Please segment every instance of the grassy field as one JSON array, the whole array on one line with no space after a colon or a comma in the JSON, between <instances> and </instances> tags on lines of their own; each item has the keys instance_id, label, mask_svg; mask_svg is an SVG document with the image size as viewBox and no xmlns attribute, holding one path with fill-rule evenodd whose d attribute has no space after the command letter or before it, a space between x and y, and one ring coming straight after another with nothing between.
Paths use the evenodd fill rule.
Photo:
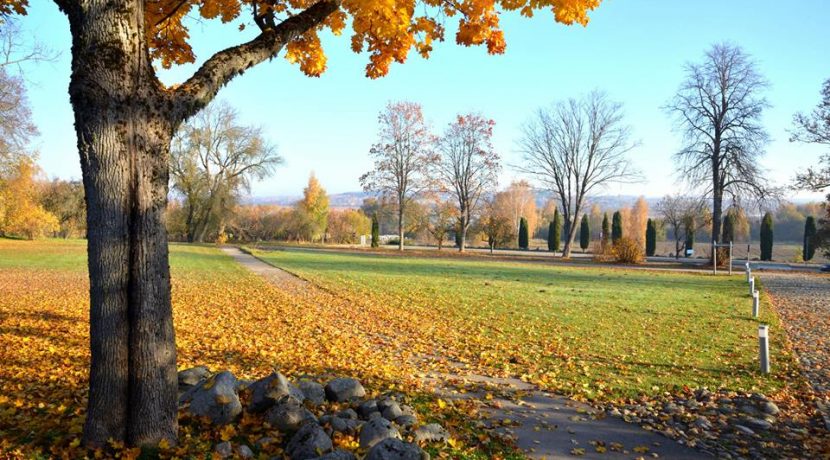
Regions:
<instances>
[{"instance_id":1,"label":"grassy field","mask_svg":"<svg viewBox=\"0 0 830 460\"><path fill-rule=\"evenodd\" d=\"M775 391L792 364L792 358L784 354L781 334L772 334L777 374L764 378L757 373L757 323L770 323L772 331L778 331L778 318L765 307L759 321L749 317L751 303L742 276L722 277L681 273L554 266L537 264L344 254L304 251L260 251L258 257L359 302L366 299L389 307L388 317L398 315L405 320L390 324L391 333L425 354L434 355L430 348L440 349L442 355L490 374L517 375L548 388L591 398L609 398L657 393L685 386Z\"/></svg>"},{"instance_id":2,"label":"grassy field","mask_svg":"<svg viewBox=\"0 0 830 460\"><path fill-rule=\"evenodd\" d=\"M404 391L428 421L439 421L450 428L457 442L442 448L453 458L504 458L510 448L481 438L468 422L477 415L474 404L445 404L424 392L418 376L431 371L451 371L464 362L469 372L515 376L581 398L607 400L706 385L771 393L788 384L792 359L783 354L777 319L764 307L762 321L772 324L774 374L765 378L756 373L756 321L748 317L750 301L740 276L734 278L628 270L558 267L541 264L284 251L258 253L266 260L312 281L319 287L289 294L248 272L213 246L170 245L179 368L201 365L233 371L239 378L260 378L276 368L293 378L308 375L322 379L346 375L360 378L371 392ZM0 457L83 457L79 441L85 409L88 365L88 284L84 241L53 240L30 242L0 239L0 420ZM207 451L226 434L184 418L180 419L180 445L164 455L184 457ZM233 437L251 444L261 436L280 436L249 420L243 420ZM339 445L353 445L354 439L338 438Z\"/></svg>"}]
</instances>

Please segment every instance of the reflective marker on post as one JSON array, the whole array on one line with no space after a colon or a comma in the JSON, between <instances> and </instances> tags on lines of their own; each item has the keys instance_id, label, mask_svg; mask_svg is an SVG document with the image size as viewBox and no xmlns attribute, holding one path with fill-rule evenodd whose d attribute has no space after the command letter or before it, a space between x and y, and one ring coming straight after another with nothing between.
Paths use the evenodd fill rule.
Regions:
<instances>
[{"instance_id":1,"label":"reflective marker on post","mask_svg":"<svg viewBox=\"0 0 830 460\"><path fill-rule=\"evenodd\" d=\"M753 317L757 318L759 315L759 293L756 289L756 291L753 291L752 310Z\"/></svg>"},{"instance_id":2,"label":"reflective marker on post","mask_svg":"<svg viewBox=\"0 0 830 460\"><path fill-rule=\"evenodd\" d=\"M760 369L762 373L767 374L770 372L769 354L768 341L768 325L760 325L758 331L759 343L759 347Z\"/></svg>"}]
</instances>

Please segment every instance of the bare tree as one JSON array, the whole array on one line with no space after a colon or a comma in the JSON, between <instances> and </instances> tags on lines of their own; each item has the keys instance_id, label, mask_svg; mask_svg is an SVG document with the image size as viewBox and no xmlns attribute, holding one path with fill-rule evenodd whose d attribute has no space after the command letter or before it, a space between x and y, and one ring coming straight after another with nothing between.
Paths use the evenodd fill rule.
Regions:
<instances>
[{"instance_id":1,"label":"bare tree","mask_svg":"<svg viewBox=\"0 0 830 460\"><path fill-rule=\"evenodd\" d=\"M380 140L370 149L370 156L374 161L374 168L360 177L360 181L365 190L378 192L391 199L396 207L397 226L399 239L398 248L402 251L404 246L405 220L406 209L417 196L431 189L433 183L429 174L430 168L437 162L437 156L433 151L435 140L423 118L422 110L419 104L408 102L389 103L385 110L378 116L380 128L378 136Z\"/></svg>"},{"instance_id":2,"label":"bare tree","mask_svg":"<svg viewBox=\"0 0 830 460\"><path fill-rule=\"evenodd\" d=\"M24 83L20 77L8 73L4 68L0 67L0 173L10 165L16 163L21 156L27 155L27 150L30 139L37 135L38 131L32 120Z\"/></svg>"},{"instance_id":3,"label":"bare tree","mask_svg":"<svg viewBox=\"0 0 830 460\"><path fill-rule=\"evenodd\" d=\"M795 142L812 143L830 147L830 79L826 79L823 85L821 93L822 99L810 114L799 113L794 116L794 128L790 141ZM824 153L821 158L820 163L822 164L820 168L809 168L797 175L794 187L816 191L820 191L830 187L830 153Z\"/></svg>"},{"instance_id":4,"label":"bare tree","mask_svg":"<svg viewBox=\"0 0 830 460\"><path fill-rule=\"evenodd\" d=\"M524 156L524 164L517 169L534 177L557 196L560 201L566 229L563 257L569 258L573 239L577 227L576 222L583 210L586 197L596 190L611 183L630 182L638 179L638 174L630 165L626 155L637 145L630 140L630 127L623 123L623 113L621 104L610 101L604 93L595 91L579 99L571 99L559 102L548 109L540 109L532 120L523 127L524 134L520 143Z\"/></svg>"},{"instance_id":5,"label":"bare tree","mask_svg":"<svg viewBox=\"0 0 830 460\"><path fill-rule=\"evenodd\" d=\"M240 126L237 111L223 101L204 109L178 131L171 146L171 171L173 188L183 196L186 213L187 236L189 241L203 241L212 227L219 236L224 232L227 215L236 203L240 193L249 190L251 180L264 178L272 172L274 167L282 162L274 147L265 140L260 127Z\"/></svg>"},{"instance_id":6,"label":"bare tree","mask_svg":"<svg viewBox=\"0 0 830 460\"><path fill-rule=\"evenodd\" d=\"M685 248L686 233L690 232L694 233L699 225L703 225L707 224L707 217L708 213L704 212L705 208L705 204L702 199L679 195L666 195L657 205L657 210L662 218L664 223L671 227L672 232L675 243L675 257L679 259L681 251Z\"/></svg>"},{"instance_id":7,"label":"bare tree","mask_svg":"<svg viewBox=\"0 0 830 460\"><path fill-rule=\"evenodd\" d=\"M751 59L740 47L728 44L717 44L707 51L703 62L686 64L686 77L674 98L665 108L676 120L678 130L683 134L684 146L675 156L679 164L678 171L681 177L705 197L712 197L712 241L720 241L724 196L734 203L749 198L761 201L774 197L777 191L769 185L759 164L769 137L760 122L763 112L769 105L761 93L769 86Z\"/></svg>"},{"instance_id":8,"label":"bare tree","mask_svg":"<svg viewBox=\"0 0 830 460\"><path fill-rule=\"evenodd\" d=\"M8 68L17 67L18 73L22 74L22 69L21 67L24 63L54 61L61 54L46 46L41 42L35 39L28 40L24 39L22 30L17 20L11 17L0 17L0 68Z\"/></svg>"},{"instance_id":9,"label":"bare tree","mask_svg":"<svg viewBox=\"0 0 830 460\"><path fill-rule=\"evenodd\" d=\"M500 168L500 158L493 148L491 139L495 122L478 114L458 115L455 122L450 124L440 142L441 159L436 170L445 187L458 203L460 239L459 250L463 252L466 246L466 234L477 211L483 194L497 186L497 175Z\"/></svg>"}]
</instances>

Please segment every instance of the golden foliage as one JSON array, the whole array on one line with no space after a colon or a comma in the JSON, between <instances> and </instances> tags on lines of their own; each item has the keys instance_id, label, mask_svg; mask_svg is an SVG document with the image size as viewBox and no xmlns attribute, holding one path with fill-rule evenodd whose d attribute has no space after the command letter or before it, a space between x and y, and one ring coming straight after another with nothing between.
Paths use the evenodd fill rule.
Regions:
<instances>
[{"instance_id":1,"label":"golden foliage","mask_svg":"<svg viewBox=\"0 0 830 460\"><path fill-rule=\"evenodd\" d=\"M390 304L345 297L318 289L290 293L279 289L227 259L224 264L185 266L180 260L221 257L213 247L176 246L172 251L173 304L179 369L203 364L216 371L227 369L243 380L261 378L276 368L290 377L317 376L322 382L333 376L353 376L359 378L370 392L404 391L414 395L422 391L422 383L416 379L415 355L432 346L427 338L417 343L406 339L390 344L387 334L392 329L413 338L424 325L416 313L406 314ZM89 363L88 282L83 255L85 246L76 242L24 242L0 239L0 260L9 263L8 254L21 254L44 261L43 267L4 265L0 272L0 396L0 458L83 458L87 454L80 441L86 407ZM264 425L262 419L247 414L232 428L211 427L180 412L179 445L161 450L160 458L200 458L212 450L214 444L228 438L253 444L264 435L281 440L283 434ZM463 418L475 417L472 406L461 405L439 408L428 402L432 417L439 417L451 427ZM141 451L116 444L110 446L120 458L135 458ZM281 441L262 449L263 458L282 457ZM334 440L340 447L356 449L357 439L347 436ZM65 259L68 253L76 257L77 264L52 266L49 261ZM373 325L365 320L369 317L384 318ZM96 458L114 456L97 451ZM444 417L459 417L453 423Z\"/></svg>"},{"instance_id":2,"label":"golden foliage","mask_svg":"<svg viewBox=\"0 0 830 460\"><path fill-rule=\"evenodd\" d=\"M640 264L645 260L645 256L643 246L636 239L624 236L613 245L611 250L613 258L617 263L632 264Z\"/></svg>"},{"instance_id":3,"label":"golden foliage","mask_svg":"<svg viewBox=\"0 0 830 460\"><path fill-rule=\"evenodd\" d=\"M287 46L286 58L309 76L319 76L326 68L326 57L317 34L326 29L339 36L348 24L352 27L351 48L356 54L365 51L370 54L365 74L373 79L386 75L392 62L404 63L411 49L427 59L433 49L433 43L445 40L445 20L458 17L456 43L466 46L485 45L489 54L500 54L505 51L506 43L499 19L501 12L516 11L529 18L538 10L551 10L557 22L569 25L575 24L588 25L588 12L598 7L602 0L468 0L453 2L438 0L343 0L341 7L313 29ZM194 62L196 58L191 45L187 17L197 13L201 18L219 20L224 23L239 21L238 29L243 30L249 17L248 3L241 0L145 0L145 25L151 56L167 68L175 65ZM314 4L316 0L256 0L257 12L272 11L279 19L294 15ZM0 14L15 13L24 14L27 6L27 0L0 0Z\"/></svg>"},{"instance_id":4,"label":"golden foliage","mask_svg":"<svg viewBox=\"0 0 830 460\"><path fill-rule=\"evenodd\" d=\"M5 178L0 177L0 234L19 236L29 239L41 238L59 229L59 223L57 217L45 210L39 202L40 191L36 177L38 173L38 168L31 159L24 157L15 164L9 177Z\"/></svg>"}]
</instances>

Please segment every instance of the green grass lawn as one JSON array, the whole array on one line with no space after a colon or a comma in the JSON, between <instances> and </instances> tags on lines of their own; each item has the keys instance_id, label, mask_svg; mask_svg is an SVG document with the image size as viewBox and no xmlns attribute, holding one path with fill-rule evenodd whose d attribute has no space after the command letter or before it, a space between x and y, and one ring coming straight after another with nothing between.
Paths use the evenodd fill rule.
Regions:
<instances>
[{"instance_id":1,"label":"green grass lawn","mask_svg":"<svg viewBox=\"0 0 830 460\"><path fill-rule=\"evenodd\" d=\"M0 239L0 269L56 270L61 271L87 271L86 239L55 239L31 241ZM196 244L170 243L170 264L172 272L180 274L195 274L200 276L221 277L236 274L244 274L245 270L211 244Z\"/></svg>"},{"instance_id":2,"label":"green grass lawn","mask_svg":"<svg viewBox=\"0 0 830 460\"><path fill-rule=\"evenodd\" d=\"M419 325L426 340L440 344L453 358L497 373L518 375L549 388L594 398L628 396L704 386L770 392L780 387L791 374L793 359L785 350L778 319L764 299L760 321L750 317L751 301L743 275L713 277L703 274L545 265L540 263L515 263L454 259L345 254L317 251L284 250L254 252L262 259L355 300L356 304L369 299L416 318L428 318ZM770 324L772 357L775 372L768 377L757 373L757 324Z\"/></svg>"}]
</instances>

